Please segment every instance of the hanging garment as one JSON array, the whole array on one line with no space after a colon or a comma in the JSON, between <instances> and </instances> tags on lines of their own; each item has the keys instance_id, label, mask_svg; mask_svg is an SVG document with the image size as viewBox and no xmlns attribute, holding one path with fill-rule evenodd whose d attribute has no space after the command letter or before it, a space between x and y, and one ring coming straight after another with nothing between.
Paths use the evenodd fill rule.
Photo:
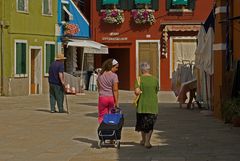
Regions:
<instances>
[{"instance_id":1,"label":"hanging garment","mask_svg":"<svg viewBox=\"0 0 240 161\"><path fill-rule=\"evenodd\" d=\"M213 50L214 34L213 28L211 26L208 30L206 37L204 46L201 51L203 59L202 58L203 62L203 67L204 71L208 73L210 75L212 75L214 72L214 63L213 59L214 61Z\"/></svg>"},{"instance_id":2,"label":"hanging garment","mask_svg":"<svg viewBox=\"0 0 240 161\"><path fill-rule=\"evenodd\" d=\"M92 75L90 77L88 90L93 91L97 91L97 81L98 75L96 73L92 73Z\"/></svg>"},{"instance_id":3,"label":"hanging garment","mask_svg":"<svg viewBox=\"0 0 240 161\"><path fill-rule=\"evenodd\" d=\"M206 32L203 25L202 25L197 36L198 44L197 42L197 47L195 53L195 66L200 69L203 69L203 57L201 52L203 47L205 43Z\"/></svg>"}]
</instances>

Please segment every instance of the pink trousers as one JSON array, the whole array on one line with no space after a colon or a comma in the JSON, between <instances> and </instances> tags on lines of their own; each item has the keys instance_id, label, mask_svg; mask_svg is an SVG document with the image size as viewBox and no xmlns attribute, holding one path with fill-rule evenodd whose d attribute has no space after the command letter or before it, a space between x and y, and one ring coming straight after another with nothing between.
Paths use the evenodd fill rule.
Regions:
<instances>
[{"instance_id":1,"label":"pink trousers","mask_svg":"<svg viewBox=\"0 0 240 161\"><path fill-rule=\"evenodd\" d=\"M100 124L103 120L104 113L105 114L111 113L110 112L113 107L114 109L114 97L112 96L101 96L100 98L99 96L98 105L98 121Z\"/></svg>"}]
</instances>

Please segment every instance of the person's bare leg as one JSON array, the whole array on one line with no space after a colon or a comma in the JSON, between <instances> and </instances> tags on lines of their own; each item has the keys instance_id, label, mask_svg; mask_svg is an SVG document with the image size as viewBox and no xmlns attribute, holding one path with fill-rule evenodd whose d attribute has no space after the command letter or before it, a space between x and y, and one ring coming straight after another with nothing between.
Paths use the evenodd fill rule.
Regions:
<instances>
[{"instance_id":1,"label":"person's bare leg","mask_svg":"<svg viewBox=\"0 0 240 161\"><path fill-rule=\"evenodd\" d=\"M152 146L150 143L150 141L153 130L149 131L146 135L145 140L145 147L147 148L151 148Z\"/></svg>"},{"instance_id":2,"label":"person's bare leg","mask_svg":"<svg viewBox=\"0 0 240 161\"><path fill-rule=\"evenodd\" d=\"M145 145L145 141L146 135L143 131L141 131L141 135L142 139L140 142L141 145Z\"/></svg>"},{"instance_id":3,"label":"person's bare leg","mask_svg":"<svg viewBox=\"0 0 240 161\"><path fill-rule=\"evenodd\" d=\"M188 104L187 103L187 108L190 109L192 104L193 99L195 94L195 91L194 90L190 90L190 96Z\"/></svg>"}]
</instances>

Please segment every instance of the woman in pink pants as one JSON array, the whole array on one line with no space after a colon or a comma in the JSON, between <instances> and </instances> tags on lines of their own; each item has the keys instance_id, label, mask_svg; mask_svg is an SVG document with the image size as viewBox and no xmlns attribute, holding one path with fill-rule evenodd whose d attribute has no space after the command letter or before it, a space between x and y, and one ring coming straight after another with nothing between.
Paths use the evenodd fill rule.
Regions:
<instances>
[{"instance_id":1,"label":"woman in pink pants","mask_svg":"<svg viewBox=\"0 0 240 161\"><path fill-rule=\"evenodd\" d=\"M97 81L98 87L99 96L98 105L98 122L101 123L103 119L104 114L107 114L113 108L118 107L118 85L119 81L116 72L118 70L119 64L115 59L108 59L103 63L102 68L102 69L99 76Z\"/></svg>"}]
</instances>

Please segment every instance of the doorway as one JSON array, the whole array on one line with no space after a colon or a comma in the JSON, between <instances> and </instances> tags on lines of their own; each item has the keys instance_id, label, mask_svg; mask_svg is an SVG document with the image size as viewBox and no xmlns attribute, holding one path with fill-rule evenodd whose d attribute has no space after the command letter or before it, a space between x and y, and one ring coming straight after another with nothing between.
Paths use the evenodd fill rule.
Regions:
<instances>
[{"instance_id":1,"label":"doorway","mask_svg":"<svg viewBox=\"0 0 240 161\"><path fill-rule=\"evenodd\" d=\"M119 70L117 71L119 82L119 89L124 90L130 90L130 48L109 48L109 54L101 55L102 57L101 56L102 64L106 59L111 58L113 58L117 60L119 63Z\"/></svg>"},{"instance_id":2,"label":"doorway","mask_svg":"<svg viewBox=\"0 0 240 161\"><path fill-rule=\"evenodd\" d=\"M159 86L160 84L160 57L159 53L160 45L160 41L156 40L148 41L142 40L138 40L137 43L136 65L137 73L136 71L137 76L140 75L140 71L141 72L139 68L140 63L145 62L149 63L151 68L150 69L150 73L154 76L159 80Z\"/></svg>"},{"instance_id":3,"label":"doorway","mask_svg":"<svg viewBox=\"0 0 240 161\"><path fill-rule=\"evenodd\" d=\"M41 48L39 47L30 47L30 81L29 79L30 85L30 94L41 94L42 92L42 65L41 52Z\"/></svg>"}]
</instances>

